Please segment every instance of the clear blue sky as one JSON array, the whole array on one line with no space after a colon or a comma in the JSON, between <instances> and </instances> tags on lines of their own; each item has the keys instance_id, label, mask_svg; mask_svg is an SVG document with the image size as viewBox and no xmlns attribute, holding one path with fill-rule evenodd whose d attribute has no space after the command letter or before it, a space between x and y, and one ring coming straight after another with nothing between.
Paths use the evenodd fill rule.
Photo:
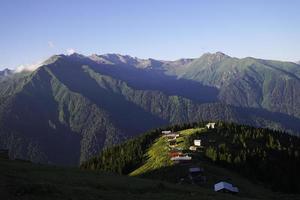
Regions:
<instances>
[{"instance_id":1,"label":"clear blue sky","mask_svg":"<svg viewBox=\"0 0 300 200\"><path fill-rule=\"evenodd\" d=\"M74 49L79 53L87 55L94 53L100 54L107 53L116 53L127 54L143 58L176 59L183 57L198 57L205 52L212 52L221 51L231 56L240 57L250 56L271 59L295 61L300 60L300 1L296 0L153 0L80 0L75 1L61 0L0 0L0 69L4 67L13 68L22 64L31 64L45 59L53 54L66 53L67 49Z\"/></svg>"}]
</instances>

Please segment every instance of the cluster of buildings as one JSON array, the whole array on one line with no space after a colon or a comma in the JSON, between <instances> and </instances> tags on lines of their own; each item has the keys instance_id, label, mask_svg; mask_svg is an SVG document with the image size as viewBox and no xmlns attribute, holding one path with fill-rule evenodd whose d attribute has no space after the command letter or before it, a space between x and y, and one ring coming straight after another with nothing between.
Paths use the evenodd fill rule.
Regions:
<instances>
[{"instance_id":1,"label":"cluster of buildings","mask_svg":"<svg viewBox=\"0 0 300 200\"><path fill-rule=\"evenodd\" d=\"M169 154L170 160L174 162L172 163L178 164L191 165L192 163L192 156L188 153L183 153L183 149L178 146L177 139L181 137L181 136L178 132L166 131L162 131L162 133L166 139L168 143L169 149ZM188 169L188 177L187 177L193 184L197 184L201 183L206 182L206 178L204 174L204 169L197 166L190 166ZM198 140L194 140L195 151L197 147L201 147L201 139L196 139Z\"/></svg>"},{"instance_id":2,"label":"cluster of buildings","mask_svg":"<svg viewBox=\"0 0 300 200\"><path fill-rule=\"evenodd\" d=\"M169 152L170 159L175 163L177 164L188 163L192 161L192 157L187 154L182 152L182 149L178 147L177 139L181 137L179 133L170 131L162 131L162 133L166 139L167 140L170 151Z\"/></svg>"},{"instance_id":3,"label":"cluster of buildings","mask_svg":"<svg viewBox=\"0 0 300 200\"><path fill-rule=\"evenodd\" d=\"M204 171L204 169L198 166L192 166L192 158L191 153L183 153L183 149L179 147L178 146L177 139L181 137L180 133L168 130L166 131L162 131L162 133L166 139L168 143L169 149L170 149L169 154L170 159L176 164L186 164L190 165L188 169L188 178L193 184L197 184L206 182L206 177ZM230 183L223 181L219 182L214 185L214 191L217 192L226 192L230 193L235 194L239 192L239 189ZM203 148L201 141L201 139L196 139L193 141L193 145L188 148L192 152L196 152L198 149ZM216 127L216 123L209 123L205 125L207 129L213 129Z\"/></svg>"}]
</instances>

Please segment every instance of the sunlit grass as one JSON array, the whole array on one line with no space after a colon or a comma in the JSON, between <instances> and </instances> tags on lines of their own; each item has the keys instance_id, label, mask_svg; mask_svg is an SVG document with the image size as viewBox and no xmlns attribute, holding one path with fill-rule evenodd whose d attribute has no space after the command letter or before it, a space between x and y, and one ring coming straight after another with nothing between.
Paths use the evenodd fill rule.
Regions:
<instances>
[{"instance_id":1,"label":"sunlit grass","mask_svg":"<svg viewBox=\"0 0 300 200\"><path fill-rule=\"evenodd\" d=\"M164 167L172 166L173 164L174 163L170 160L169 153L169 144L164 136L160 136L157 140L149 149L145 155L149 158L148 159L145 164L131 173L129 175L134 176L138 175ZM178 147L185 149L188 149L189 146L188 141L188 137L193 134L197 132L202 130L202 128L191 128L193 129L189 129L181 131L180 132L180 136L181 137L177 138Z\"/></svg>"}]
</instances>

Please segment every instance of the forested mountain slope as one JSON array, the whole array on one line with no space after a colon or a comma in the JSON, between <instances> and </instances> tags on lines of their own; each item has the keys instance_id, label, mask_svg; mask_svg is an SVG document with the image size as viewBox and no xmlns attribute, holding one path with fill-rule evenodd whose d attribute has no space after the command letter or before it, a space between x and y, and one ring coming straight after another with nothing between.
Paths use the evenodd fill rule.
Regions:
<instances>
[{"instance_id":1,"label":"forested mountain slope","mask_svg":"<svg viewBox=\"0 0 300 200\"><path fill-rule=\"evenodd\" d=\"M186 72L198 60L192 59L183 59L176 61L161 61L150 59L140 59L116 54L96 55L89 57L78 54L67 55L57 55L48 59L35 72L27 72L15 73L0 81L0 148L10 149L10 157L29 159L36 162L75 165L90 158L98 153L103 148L118 143L150 129L164 125L205 120L222 120L262 127L266 127L289 131L291 133L296 134L300 132L300 119L291 112L272 112L259 106L233 104L222 99L222 90L218 86L205 81L193 80L179 73L184 68ZM286 104L289 110L298 105L298 101L296 97L291 104ZM288 66L289 71L298 73L295 67ZM176 71L176 75L168 75L172 70ZM239 94L232 94L230 98L237 98ZM297 111L296 107L293 112Z\"/></svg>"},{"instance_id":2,"label":"forested mountain slope","mask_svg":"<svg viewBox=\"0 0 300 200\"><path fill-rule=\"evenodd\" d=\"M171 67L167 68L167 73L175 75L181 78L197 81L205 85L215 87L219 89L218 99L227 104L246 107L263 108L275 112L285 113L300 118L300 95L297 91L300 86L300 66L291 62L284 62L268 60L257 59L249 57L241 59L230 57L220 52L213 54L205 54L199 58L192 61L182 67Z\"/></svg>"}]
</instances>

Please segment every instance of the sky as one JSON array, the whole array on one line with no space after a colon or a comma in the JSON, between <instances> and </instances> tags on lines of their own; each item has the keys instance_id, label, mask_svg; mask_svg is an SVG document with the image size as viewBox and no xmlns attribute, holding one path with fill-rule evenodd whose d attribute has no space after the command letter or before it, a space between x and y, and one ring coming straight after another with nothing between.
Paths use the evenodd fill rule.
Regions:
<instances>
[{"instance_id":1,"label":"sky","mask_svg":"<svg viewBox=\"0 0 300 200\"><path fill-rule=\"evenodd\" d=\"M296 0L72 0L0 0L0 69L31 65L41 62L54 54L66 54L74 52L86 55L112 53L119 53L144 58L151 58L169 60L200 57L204 53L221 51L233 57L253 57L289 61L300 61L300 1Z\"/></svg>"}]
</instances>

